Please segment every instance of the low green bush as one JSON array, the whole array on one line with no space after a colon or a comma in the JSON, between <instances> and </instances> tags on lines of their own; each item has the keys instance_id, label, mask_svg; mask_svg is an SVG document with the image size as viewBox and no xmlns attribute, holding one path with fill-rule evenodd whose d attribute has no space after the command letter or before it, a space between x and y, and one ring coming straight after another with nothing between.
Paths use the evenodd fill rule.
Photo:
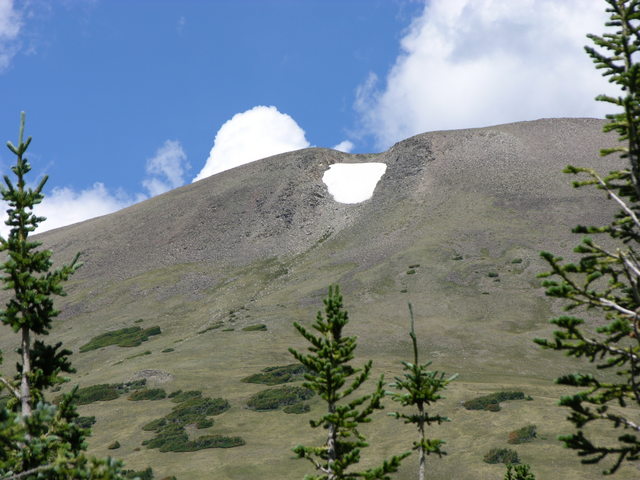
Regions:
<instances>
[{"instance_id":1,"label":"low green bush","mask_svg":"<svg viewBox=\"0 0 640 480\"><path fill-rule=\"evenodd\" d=\"M413 264L408 266L409 269L416 269L420 267L420 264Z\"/></svg>"},{"instance_id":2,"label":"low green bush","mask_svg":"<svg viewBox=\"0 0 640 480\"><path fill-rule=\"evenodd\" d=\"M303 365L299 364L288 364L290 365L268 367L262 370L261 373L254 374L244 378L240 381L247 383L252 383L270 385L274 385L297 381L303 379L303 376L306 371Z\"/></svg>"},{"instance_id":3,"label":"low green bush","mask_svg":"<svg viewBox=\"0 0 640 480\"><path fill-rule=\"evenodd\" d=\"M147 341L149 337L161 334L161 330L159 326L155 326L144 330L138 326L134 326L104 333L93 338L86 344L80 347L80 352L82 353L94 350L100 348L112 345L117 345L121 347L132 347L139 346L142 342Z\"/></svg>"},{"instance_id":4,"label":"low green bush","mask_svg":"<svg viewBox=\"0 0 640 480\"><path fill-rule=\"evenodd\" d=\"M208 332L219 328L223 326L225 324L222 322L218 322L196 333L201 334L203 334Z\"/></svg>"},{"instance_id":5,"label":"low green bush","mask_svg":"<svg viewBox=\"0 0 640 480\"><path fill-rule=\"evenodd\" d=\"M142 427L144 431L153 431L157 434L152 438L142 443L149 448L157 448L162 452L186 452L209 448L226 448L243 445L245 441L238 437L225 437L218 435L206 435L190 441L185 429L186 425L194 425L199 429L211 427L214 422L208 416L217 415L222 413L230 408L228 401L221 398L214 398L202 397L199 391L183 392L179 390L168 395L174 401L179 402L168 415L147 424Z\"/></svg>"},{"instance_id":6,"label":"low green bush","mask_svg":"<svg viewBox=\"0 0 640 480\"><path fill-rule=\"evenodd\" d=\"M110 450L114 450L120 448L120 444L117 440L113 442L107 447Z\"/></svg>"},{"instance_id":7,"label":"low green bush","mask_svg":"<svg viewBox=\"0 0 640 480\"><path fill-rule=\"evenodd\" d=\"M519 264L523 262L523 259L521 258L515 258L510 262L513 264Z\"/></svg>"},{"instance_id":8,"label":"low green bush","mask_svg":"<svg viewBox=\"0 0 640 480\"><path fill-rule=\"evenodd\" d=\"M499 277L499 274L496 272L488 272L486 277L495 278Z\"/></svg>"},{"instance_id":9,"label":"low green bush","mask_svg":"<svg viewBox=\"0 0 640 480\"><path fill-rule=\"evenodd\" d=\"M267 326L263 324L256 324L252 325L242 328L242 331L265 331L267 330Z\"/></svg>"},{"instance_id":10,"label":"low green bush","mask_svg":"<svg viewBox=\"0 0 640 480\"><path fill-rule=\"evenodd\" d=\"M163 350L162 349L161 353L169 353L175 351L175 349L173 348L167 348Z\"/></svg>"},{"instance_id":11,"label":"low green bush","mask_svg":"<svg viewBox=\"0 0 640 480\"><path fill-rule=\"evenodd\" d=\"M508 438L508 444L519 444L533 441L537 436L537 427L534 425L529 425L513 431L509 433Z\"/></svg>"},{"instance_id":12,"label":"low green bush","mask_svg":"<svg viewBox=\"0 0 640 480\"><path fill-rule=\"evenodd\" d=\"M170 393L168 397L175 403L180 403L193 398L197 398L202 396L202 391L193 390L184 392L181 390Z\"/></svg>"},{"instance_id":13,"label":"low green bush","mask_svg":"<svg viewBox=\"0 0 640 480\"><path fill-rule=\"evenodd\" d=\"M292 405L312 397L315 394L309 389L297 386L284 386L278 388L266 389L251 396L247 403L249 408L259 411L274 410L284 406Z\"/></svg>"},{"instance_id":14,"label":"low green bush","mask_svg":"<svg viewBox=\"0 0 640 480\"><path fill-rule=\"evenodd\" d=\"M81 428L87 429L89 428L96 423L96 419L95 416L79 416L79 417L74 418L73 423L77 425Z\"/></svg>"},{"instance_id":15,"label":"low green bush","mask_svg":"<svg viewBox=\"0 0 640 480\"><path fill-rule=\"evenodd\" d=\"M525 399L524 393L520 391L502 391L479 397L464 402L463 405L467 410L475 410L500 411L500 403L509 400L520 400Z\"/></svg>"},{"instance_id":16,"label":"low green bush","mask_svg":"<svg viewBox=\"0 0 640 480\"><path fill-rule=\"evenodd\" d=\"M159 388L152 389L148 389L138 390L131 394L128 399L133 401L150 400L160 400L166 398L166 393L163 389Z\"/></svg>"},{"instance_id":17,"label":"low green bush","mask_svg":"<svg viewBox=\"0 0 640 480\"><path fill-rule=\"evenodd\" d=\"M416 270L412 268L408 270L407 270L406 274L408 275L412 275L416 273Z\"/></svg>"},{"instance_id":18,"label":"low green bush","mask_svg":"<svg viewBox=\"0 0 640 480\"><path fill-rule=\"evenodd\" d=\"M299 414L306 413L310 411L310 406L307 404L300 402L295 404L287 406L283 408L283 412L289 414Z\"/></svg>"},{"instance_id":19,"label":"low green bush","mask_svg":"<svg viewBox=\"0 0 640 480\"><path fill-rule=\"evenodd\" d=\"M484 456L483 460L485 463L494 464L500 463L509 464L519 464L520 460L516 451L510 449L502 448L493 448Z\"/></svg>"},{"instance_id":20,"label":"low green bush","mask_svg":"<svg viewBox=\"0 0 640 480\"><path fill-rule=\"evenodd\" d=\"M77 405L84 405L99 401L107 401L117 399L120 394L119 385L113 384L100 384L87 387L79 388L77 391Z\"/></svg>"},{"instance_id":21,"label":"low green bush","mask_svg":"<svg viewBox=\"0 0 640 480\"><path fill-rule=\"evenodd\" d=\"M201 420L196 424L196 428L199 429L204 429L213 426L214 422L213 420L206 418L202 420Z\"/></svg>"},{"instance_id":22,"label":"low green bush","mask_svg":"<svg viewBox=\"0 0 640 480\"><path fill-rule=\"evenodd\" d=\"M137 477L141 480L153 480L154 476L152 468L148 467L147 469L140 471L128 470L124 470L123 473L126 479L133 479Z\"/></svg>"}]
</instances>

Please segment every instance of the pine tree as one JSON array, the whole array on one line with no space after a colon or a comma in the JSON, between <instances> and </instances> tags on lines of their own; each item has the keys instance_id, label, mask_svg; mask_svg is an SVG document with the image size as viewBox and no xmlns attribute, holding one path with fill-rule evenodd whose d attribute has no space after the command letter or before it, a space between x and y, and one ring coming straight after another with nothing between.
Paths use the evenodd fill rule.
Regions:
<instances>
[{"instance_id":1,"label":"pine tree","mask_svg":"<svg viewBox=\"0 0 640 480\"><path fill-rule=\"evenodd\" d=\"M309 354L303 354L293 349L289 349L292 354L307 370L304 386L316 392L327 405L327 413L317 420L310 421L312 428L322 427L328 432L324 446L312 447L299 445L294 450L298 457L310 460L317 471L318 475L306 476L304 480L389 479L388 473L396 472L401 461L409 452L384 461L379 466L360 471L351 471L360 460L360 450L368 446L365 438L358 429L360 425L371 421L371 415L375 410L382 409L381 401L384 395L384 382L381 376L374 393L347 400L370 376L372 362L368 361L361 370L350 365L357 345L356 337L345 337L342 332L348 321L348 313L344 310L339 288L331 286L324 302L325 314L318 312L316 320L312 327L320 334L315 335L299 324L294 322L295 329L310 343Z\"/></svg>"},{"instance_id":2,"label":"pine tree","mask_svg":"<svg viewBox=\"0 0 640 480\"><path fill-rule=\"evenodd\" d=\"M535 480L535 475L531 472L529 464L508 464L507 469L504 480Z\"/></svg>"},{"instance_id":3,"label":"pine tree","mask_svg":"<svg viewBox=\"0 0 640 480\"><path fill-rule=\"evenodd\" d=\"M17 366L17 374L12 378L0 374L0 389L7 390L11 398L5 407L0 408L0 476L1 480L36 479L59 480L77 478L100 480L121 479L119 462L109 459L105 460L89 459L83 453L86 447L84 439L88 432L72 422L77 415L74 403L74 393L65 395L57 407L45 401L44 393L47 389L66 380L60 374L73 372L69 359L70 351L63 349L61 344L50 345L34 337L47 335L58 312L53 306L53 296L65 295L62 285L79 267L78 256L69 264L52 271L51 251L37 249L42 244L30 240L29 236L45 218L34 215L33 208L43 200L42 191L48 177L43 178L34 190L28 187L24 176L32 169L24 155L31 141L30 137L24 140L24 114L22 112L18 145L8 142L7 146L16 157L16 163L11 169L17 180L4 176L5 186L0 189L3 199L8 205L6 224L11 228L7 238L0 238L0 251L5 252L6 259L0 266L4 288L12 293L0 315L0 320L19 335L20 343L18 350L20 361Z\"/></svg>"},{"instance_id":4,"label":"pine tree","mask_svg":"<svg viewBox=\"0 0 640 480\"><path fill-rule=\"evenodd\" d=\"M427 439L425 432L425 426L450 421L447 417L436 414L431 414L425 409L444 397L439 393L444 390L448 384L455 379L457 374L446 378L444 372L428 371L431 361L420 365L418 352L417 339L414 328L414 318L412 306L409 302L409 309L411 325L410 335L412 342L414 358L413 363L403 361L404 377L396 377L395 382L389 385L400 391L388 393L392 399L405 407L416 407L418 412L404 413L396 412L389 414L403 420L407 423L413 423L418 430L419 436L418 441L414 441L413 449L418 451L419 457L418 480L424 480L425 472L426 456L430 454L441 456L447 454L440 448L445 442L439 439Z\"/></svg>"},{"instance_id":5,"label":"pine tree","mask_svg":"<svg viewBox=\"0 0 640 480\"><path fill-rule=\"evenodd\" d=\"M556 383L579 388L579 393L562 397L559 404L572 410L568 419L577 428L574 433L560 437L566 446L577 451L583 463L594 464L611 455L614 460L613 465L603 473L614 473L625 460L632 461L640 459L640 420L637 413L640 406L640 257L637 249L640 241L640 98L640 66L635 60L640 44L640 0L605 0L610 18L606 25L614 29L601 36L588 35L597 48L585 47L597 68L623 91L619 97L601 96L596 98L621 108L622 112L610 115L604 131L616 131L622 143L617 147L601 150L601 155L618 154L629 162L628 168L611 172L605 177L592 169L569 166L565 172L586 175L587 180L574 182L575 186L595 185L606 192L607 197L614 200L620 209L609 225L594 227L577 226L574 233L605 236L601 242L587 236L575 250L580 261L568 262L546 251L541 254L552 270L542 275L547 295L566 300L566 310L582 309L589 312L591 318L600 317L598 321L587 321L576 316L564 315L550 321L559 328L552 339L535 339L542 347L564 352L569 356L586 359L597 366L597 373L577 373L561 376ZM594 423L603 423L620 430L616 441L595 440L585 427Z\"/></svg>"}]
</instances>

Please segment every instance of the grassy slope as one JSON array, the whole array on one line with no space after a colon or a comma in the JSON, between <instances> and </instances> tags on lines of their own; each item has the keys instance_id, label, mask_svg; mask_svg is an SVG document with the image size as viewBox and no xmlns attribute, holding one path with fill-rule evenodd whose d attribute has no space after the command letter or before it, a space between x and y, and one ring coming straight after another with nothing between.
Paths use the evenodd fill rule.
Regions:
<instances>
[{"instance_id":1,"label":"grassy slope","mask_svg":"<svg viewBox=\"0 0 640 480\"><path fill-rule=\"evenodd\" d=\"M551 335L547 320L559 308L545 299L534 275L544 269L537 255L542 248L564 253L576 241L566 231L598 195L562 191L558 205L548 198L554 195L538 189L548 165L538 166L529 149L522 157L532 160L532 174L511 158L517 173L492 171L482 176L504 152L491 150L498 140L481 132L467 137L443 134L430 137L433 163L426 173L403 166L422 143L405 155L400 147L386 157L391 166L372 200L350 210L326 202L320 205L319 224L333 208L343 224L329 236L324 224L289 254L265 248L258 259L227 261L187 261L177 258L145 269L142 257L129 276L91 264L92 256L107 258L105 247L89 249L86 270L70 283L68 296L59 303L64 313L52 335L74 351L97 334L129 326L160 326L163 333L134 348L109 347L72 356L78 371L71 384L121 383L143 369L161 369L173 375L173 380L161 385L166 391L200 389L204 395L229 399L232 409L215 418L214 427L196 432L243 436L247 446L186 453L161 453L141 447L141 442L153 434L141 430L142 425L169 412L173 405L169 400L132 402L124 398L80 407L81 415L96 415L97 421L89 445L93 454L122 458L130 469L152 465L160 477L174 473L180 479L302 478L311 465L291 457L293 445L317 441L322 435L308 429L308 419L321 412L321 401L313 399L311 415L288 415L281 412L254 412L245 408L247 398L264 387L239 380L268 366L292 363L287 347L306 348L290 324L295 321L311 324L329 283L341 283L352 321L347 332L359 337L358 359L374 358L374 374L390 378L400 373L400 361L409 357L407 301L413 302L423 359L433 361L433 368L459 374L440 410L454 421L432 431L447 441L448 457L429 460L430 478L489 479L503 478L504 466L483 464L482 457L491 447L514 447L540 478L599 479L600 467L581 467L575 455L562 449L555 437L568 429L564 412L554 405L563 391L552 383L554 377L572 368L572 362L534 347L531 338ZM373 445L363 458L379 457L409 449L414 432L380 412L376 421L365 429ZM522 390L535 400L507 402L499 413L470 411L461 408L461 401L501 389ZM508 446L507 433L526 424L536 424L541 438L529 444ZM501 132L497 138L508 152L516 151L525 134L510 136ZM126 219L127 212L101 221L118 235L116 219ZM2 330L0 346L4 352L12 351L12 337ZM243 326L264 323L268 331L245 332ZM412 458L398 478L413 478ZM447 163L457 158L478 160L458 167ZM631 478L636 473L627 466L617 478ZM182 196L203 186L196 184L176 192ZM106 447L115 439L123 446L114 452ZM196 333L220 322L224 326L201 334ZM548 171L551 183L567 182ZM85 234L81 226L67 230L70 234ZM130 359L126 358L150 349L151 354ZM296 223L285 235L298 235ZM413 264L421 264L412 275L406 273ZM553 161L554 173L566 162ZM605 207L595 213L606 219ZM153 245L142 250L153 256ZM5 365L14 364L9 353Z\"/></svg>"}]
</instances>

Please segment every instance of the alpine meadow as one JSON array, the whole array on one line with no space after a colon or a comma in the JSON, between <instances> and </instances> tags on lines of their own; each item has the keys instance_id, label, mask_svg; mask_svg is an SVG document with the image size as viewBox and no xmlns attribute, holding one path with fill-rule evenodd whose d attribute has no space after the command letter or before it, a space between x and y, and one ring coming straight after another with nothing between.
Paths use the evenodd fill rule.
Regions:
<instances>
[{"instance_id":1,"label":"alpine meadow","mask_svg":"<svg viewBox=\"0 0 640 480\"><path fill-rule=\"evenodd\" d=\"M30 178L28 123L22 113L17 141L6 144L15 160L1 190L10 234L0 240L2 278L0 341L0 480L89 479L96 480L399 479L511 480L637 478L640 467L640 251L640 23L640 0L601 0L609 16L604 33L589 35L588 57L621 94L596 98L612 107L608 118L552 118L471 129L429 132L410 137L377 154L351 154L325 148L309 148L276 155L224 171L100 217L39 234L37 212L47 180ZM373 163L386 167L369 199L355 203L337 202L322 178L332 165Z\"/></svg>"}]
</instances>

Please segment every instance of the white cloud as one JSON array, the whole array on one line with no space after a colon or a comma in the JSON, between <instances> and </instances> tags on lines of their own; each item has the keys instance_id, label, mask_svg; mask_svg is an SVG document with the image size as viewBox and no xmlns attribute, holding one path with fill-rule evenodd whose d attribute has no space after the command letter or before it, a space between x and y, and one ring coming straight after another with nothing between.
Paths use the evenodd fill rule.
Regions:
<instances>
[{"instance_id":1,"label":"white cloud","mask_svg":"<svg viewBox=\"0 0 640 480\"><path fill-rule=\"evenodd\" d=\"M20 12L15 9L13 0L0 0L0 73L8 67L13 57L18 52L18 47L16 40L22 27L22 16Z\"/></svg>"},{"instance_id":2,"label":"white cloud","mask_svg":"<svg viewBox=\"0 0 640 480\"><path fill-rule=\"evenodd\" d=\"M260 159L277 154L308 147L309 143L305 137L305 133L289 115L281 113L273 106L256 106L249 110L235 115L229 120L223 124L216 134L213 146L204 167L192 181L196 181L221 172Z\"/></svg>"},{"instance_id":3,"label":"white cloud","mask_svg":"<svg viewBox=\"0 0 640 480\"><path fill-rule=\"evenodd\" d=\"M352 142L348 140L344 140L332 148L335 150L341 151L342 152L349 153L353 150L354 146Z\"/></svg>"},{"instance_id":4,"label":"white cloud","mask_svg":"<svg viewBox=\"0 0 640 480\"><path fill-rule=\"evenodd\" d=\"M387 166L383 163L371 163L349 164L344 163L342 164L332 164L324 174L322 179L330 193L336 202L350 204L360 203L372 197L373 193L378 182L386 170Z\"/></svg>"},{"instance_id":5,"label":"white cloud","mask_svg":"<svg viewBox=\"0 0 640 480\"><path fill-rule=\"evenodd\" d=\"M36 215L48 218L38 226L36 233L40 233L60 227L79 222L95 217L112 213L145 198L138 196L133 198L121 193L112 193L108 191L104 184L97 182L90 188L78 192L68 187L55 187L50 194L46 195L42 203L36 206L34 210ZM0 224L0 233L5 239L9 232L9 227L5 224L7 204L2 200L0 207L2 214L2 220Z\"/></svg>"},{"instance_id":6,"label":"white cloud","mask_svg":"<svg viewBox=\"0 0 640 480\"><path fill-rule=\"evenodd\" d=\"M143 185L152 197L183 185L186 171L189 167L186 154L183 149L179 141L170 140L166 140L162 147L157 150L155 156L147 160L146 171L149 176L142 181Z\"/></svg>"},{"instance_id":7,"label":"white cloud","mask_svg":"<svg viewBox=\"0 0 640 480\"><path fill-rule=\"evenodd\" d=\"M602 2L574 0L431 0L426 2L422 14L414 20L401 42L401 52L381 88L375 74L371 74L357 89L355 107L360 113L363 133L374 135L379 148L386 148L393 142L424 131L473 127L546 117L577 116L601 116L612 111L610 106L593 100L597 94L616 92L594 67L582 47L590 41L584 36L589 32L601 34L606 16Z\"/></svg>"}]
</instances>

